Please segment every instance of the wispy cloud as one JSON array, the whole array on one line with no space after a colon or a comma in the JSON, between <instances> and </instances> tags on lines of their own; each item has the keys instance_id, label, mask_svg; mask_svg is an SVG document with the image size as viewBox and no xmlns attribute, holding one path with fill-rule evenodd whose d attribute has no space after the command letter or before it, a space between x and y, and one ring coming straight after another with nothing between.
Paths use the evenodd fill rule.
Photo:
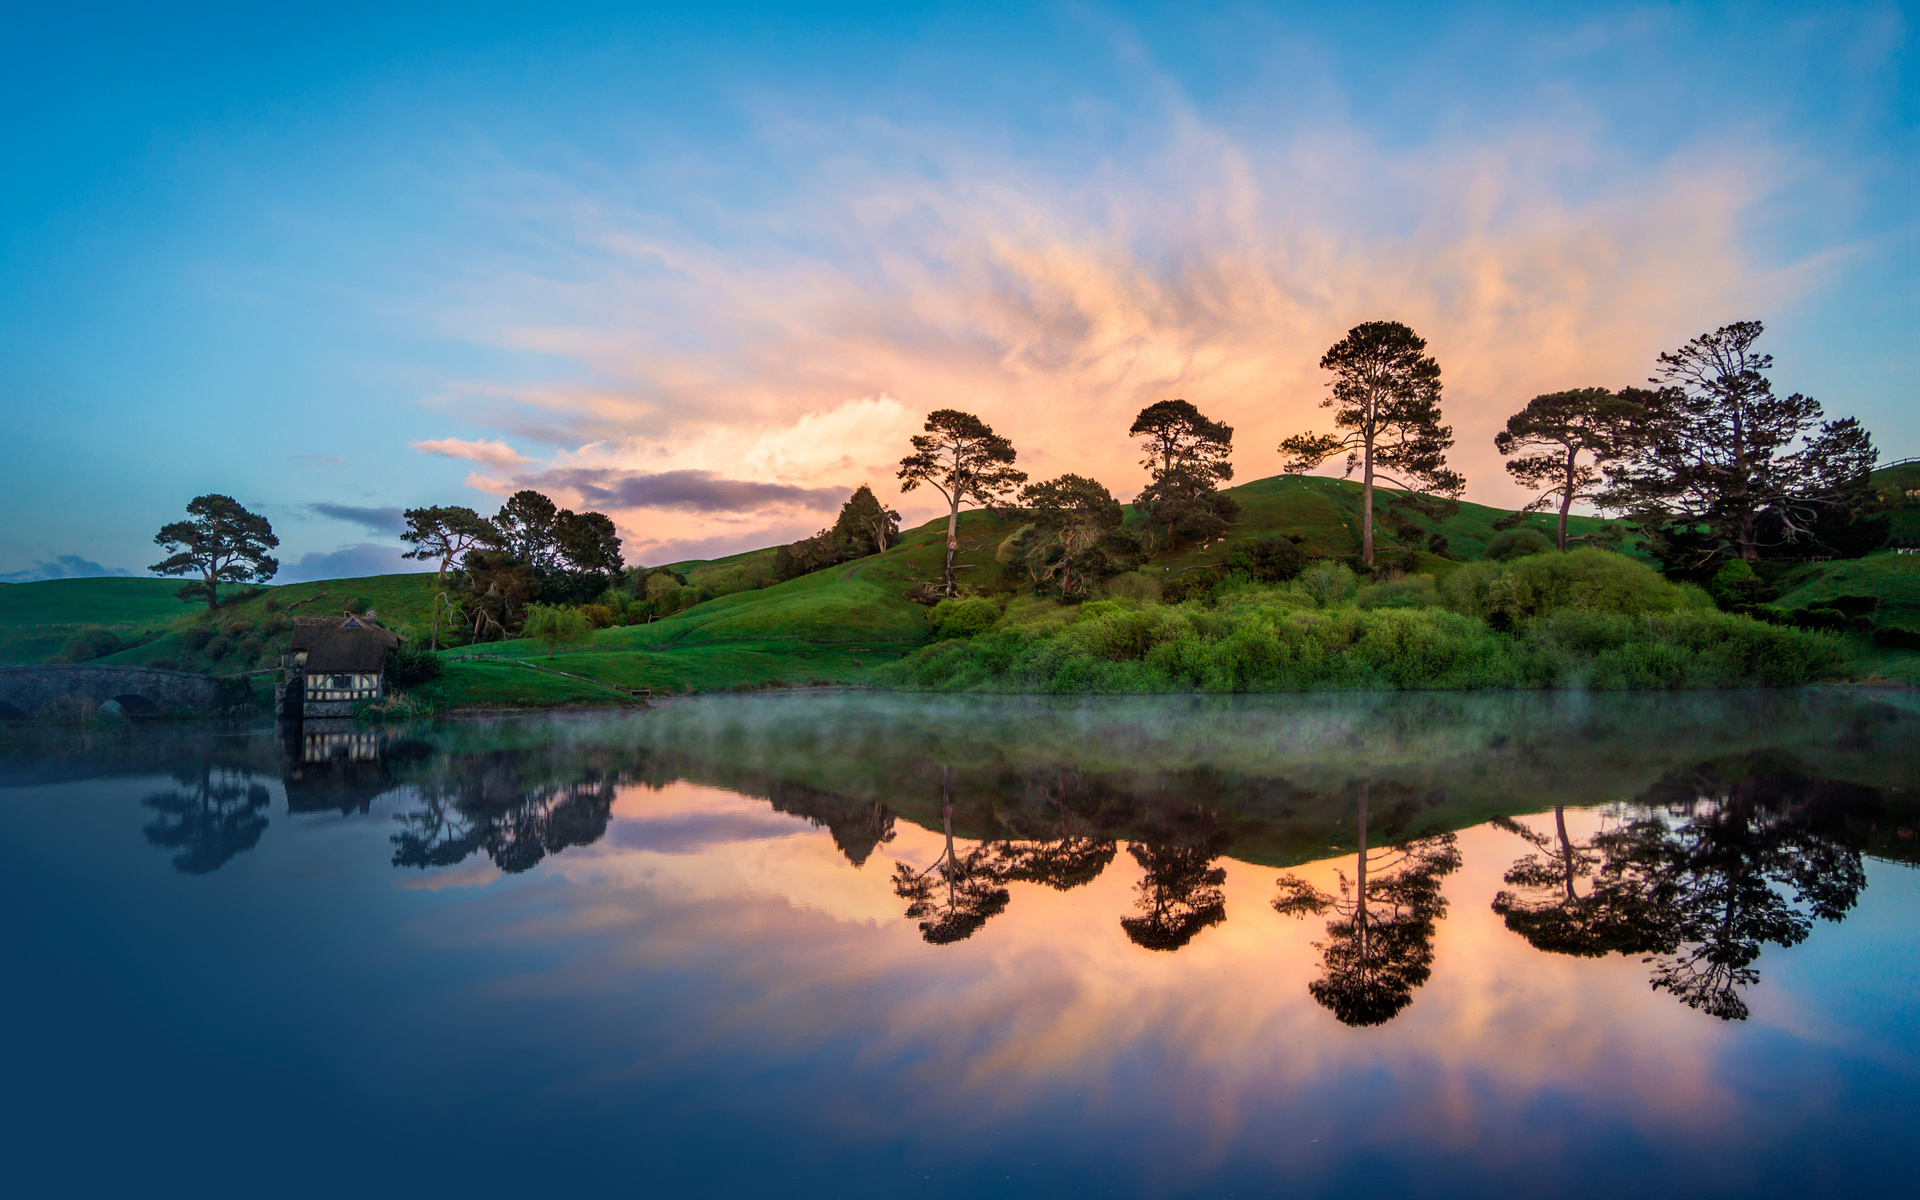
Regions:
<instances>
[{"instance_id":1,"label":"wispy cloud","mask_svg":"<svg viewBox=\"0 0 1920 1200\"><path fill-rule=\"evenodd\" d=\"M311 552L283 568L277 581L283 583L295 583L319 580L367 577L375 575L432 571L435 564L402 558L400 547L366 543L345 545L330 552Z\"/></svg>"},{"instance_id":2,"label":"wispy cloud","mask_svg":"<svg viewBox=\"0 0 1920 1200\"><path fill-rule=\"evenodd\" d=\"M73 578L130 577L134 573L128 569L107 567L77 555L65 554L35 563L27 569L0 574L0 583L22 583Z\"/></svg>"},{"instance_id":3,"label":"wispy cloud","mask_svg":"<svg viewBox=\"0 0 1920 1200\"><path fill-rule=\"evenodd\" d=\"M467 337L576 364L571 377L519 386L477 380L445 401L461 418L578 447L554 460L552 479L578 468L663 480L687 471L786 487L848 489L863 481L894 498L893 466L925 411L952 405L977 412L1013 439L1030 474L1088 473L1129 497L1146 478L1124 430L1141 406L1179 396L1237 427L1235 463L1243 480L1276 472L1281 438L1325 423L1320 354L1358 321L1394 317L1415 326L1439 358L1470 496L1494 503L1517 499L1490 441L1507 416L1543 390L1642 380L1656 352L1726 320L1764 313L1803 291L1823 262L1761 264L1742 243L1742 221L1798 168L1765 146L1690 144L1650 167L1617 150L1585 119L1547 116L1420 146L1389 146L1331 124L1268 139L1207 125L1174 100L1154 143L1135 156L1065 175L936 129L781 125L771 131L801 182L773 208L716 214L700 233L619 196L514 168L486 192L510 195L513 221L566 250L544 271L478 272L448 297L439 320ZM707 520L717 509L686 502L655 537L708 542L727 533ZM602 488L612 504L660 493ZM901 504L910 520L930 514L914 495Z\"/></svg>"},{"instance_id":4,"label":"wispy cloud","mask_svg":"<svg viewBox=\"0 0 1920 1200\"><path fill-rule=\"evenodd\" d=\"M679 470L651 474L603 469L571 468L555 470L517 481L524 486L544 490L565 489L578 493L587 504L618 509L660 509L699 513L733 513L761 511L770 507L821 509L837 506L846 496L839 488L811 488L724 478L705 470Z\"/></svg>"},{"instance_id":5,"label":"wispy cloud","mask_svg":"<svg viewBox=\"0 0 1920 1200\"><path fill-rule=\"evenodd\" d=\"M410 448L422 453L475 461L497 469L510 470L532 461L502 440L472 441L454 438L410 442Z\"/></svg>"},{"instance_id":6,"label":"wispy cloud","mask_svg":"<svg viewBox=\"0 0 1920 1200\"><path fill-rule=\"evenodd\" d=\"M406 525L402 509L395 507L382 508L353 506L323 502L309 504L308 509L318 515L359 525L372 533L397 535L405 531Z\"/></svg>"}]
</instances>

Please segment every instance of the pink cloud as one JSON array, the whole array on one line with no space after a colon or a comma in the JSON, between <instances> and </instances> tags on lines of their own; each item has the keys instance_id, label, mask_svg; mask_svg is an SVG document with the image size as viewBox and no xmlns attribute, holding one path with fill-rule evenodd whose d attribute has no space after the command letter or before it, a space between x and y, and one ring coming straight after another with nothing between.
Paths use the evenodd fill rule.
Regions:
<instances>
[{"instance_id":1,"label":"pink cloud","mask_svg":"<svg viewBox=\"0 0 1920 1200\"><path fill-rule=\"evenodd\" d=\"M422 453L475 461L496 469L509 470L523 465L533 460L520 454L503 440L471 441L455 438L410 442L410 448Z\"/></svg>"}]
</instances>

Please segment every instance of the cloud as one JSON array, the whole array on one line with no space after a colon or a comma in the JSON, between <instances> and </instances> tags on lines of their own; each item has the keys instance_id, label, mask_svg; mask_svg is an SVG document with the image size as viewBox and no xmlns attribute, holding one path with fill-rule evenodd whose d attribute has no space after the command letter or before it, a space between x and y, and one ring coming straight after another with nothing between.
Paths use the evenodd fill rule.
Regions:
<instances>
[{"instance_id":1,"label":"cloud","mask_svg":"<svg viewBox=\"0 0 1920 1200\"><path fill-rule=\"evenodd\" d=\"M923 493L899 496L893 469L926 411L953 406L976 412L1013 441L1029 474L1088 473L1129 499L1147 479L1125 429L1146 403L1179 396L1235 427L1237 479L1276 474L1282 437L1327 428L1320 354L1361 320L1400 319L1426 337L1445 374L1444 408L1473 500L1522 503L1491 442L1509 415L1540 391L1643 380L1657 353L1726 320L1774 310L1806 290L1825 260L1761 263L1745 241L1753 218L1806 168L1764 144L1688 142L1657 161L1611 141L1587 113L1542 107L1497 127L1443 133L1424 143L1384 142L1332 119L1259 131L1209 125L1176 95L1113 156L1019 157L942 127L768 119L766 155L794 178L776 199L682 221L630 197L648 192L641 173L593 185L499 162L475 190L499 207L506 244L524 234L559 252L475 260L433 319L459 337L568 363L554 378L516 385L482 379L450 386L439 402L466 420L575 447L550 465L661 481L630 493L596 483L632 504L683 472L791 488L848 490L864 481L914 523L934 514ZM745 535L719 503L658 504L644 527L657 544L710 544Z\"/></svg>"},{"instance_id":2,"label":"cloud","mask_svg":"<svg viewBox=\"0 0 1920 1200\"><path fill-rule=\"evenodd\" d=\"M131 577L134 572L121 568L110 568L75 555L55 555L51 560L37 562L28 569L7 573L0 573L0 582L19 583L64 579L110 577Z\"/></svg>"},{"instance_id":3,"label":"cloud","mask_svg":"<svg viewBox=\"0 0 1920 1200\"><path fill-rule=\"evenodd\" d=\"M359 507L322 502L308 505L310 511L322 516L360 525L372 533L397 535L405 531L406 525L402 509L396 507L388 508Z\"/></svg>"},{"instance_id":4,"label":"cloud","mask_svg":"<svg viewBox=\"0 0 1920 1200\"><path fill-rule=\"evenodd\" d=\"M518 481L523 486L543 490L567 489L580 495L586 504L621 509L664 509L698 513L728 513L751 512L773 507L819 510L835 508L847 497L845 488L811 488L724 478L706 470L680 470L650 474L603 469L561 468Z\"/></svg>"},{"instance_id":5,"label":"cloud","mask_svg":"<svg viewBox=\"0 0 1920 1200\"><path fill-rule=\"evenodd\" d=\"M326 553L312 552L282 569L278 582L297 583L319 580L354 578L387 574L432 572L436 565L403 558L401 548L383 545L360 543L348 545Z\"/></svg>"},{"instance_id":6,"label":"cloud","mask_svg":"<svg viewBox=\"0 0 1920 1200\"><path fill-rule=\"evenodd\" d=\"M532 461L519 453L503 440L469 441L455 438L410 442L410 449L423 453L475 461L501 470L511 470Z\"/></svg>"}]
</instances>

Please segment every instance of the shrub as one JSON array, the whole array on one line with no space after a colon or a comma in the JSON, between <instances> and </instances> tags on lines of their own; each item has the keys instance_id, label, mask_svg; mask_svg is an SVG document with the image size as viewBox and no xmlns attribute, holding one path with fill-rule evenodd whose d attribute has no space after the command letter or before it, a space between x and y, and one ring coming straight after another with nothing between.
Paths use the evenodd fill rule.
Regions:
<instances>
[{"instance_id":1,"label":"shrub","mask_svg":"<svg viewBox=\"0 0 1920 1200\"><path fill-rule=\"evenodd\" d=\"M1732 559L1719 569L1707 585L1707 590L1719 607L1727 611L1744 611L1773 598L1776 592L1756 574L1750 564L1741 559Z\"/></svg>"},{"instance_id":2,"label":"shrub","mask_svg":"<svg viewBox=\"0 0 1920 1200\"><path fill-rule=\"evenodd\" d=\"M1501 628L1571 608L1628 615L1675 611L1695 606L1698 596L1666 580L1650 568L1616 553L1584 546L1564 554L1532 555L1506 563L1484 562L1467 564L1451 574L1438 588L1445 605Z\"/></svg>"},{"instance_id":3,"label":"shrub","mask_svg":"<svg viewBox=\"0 0 1920 1200\"><path fill-rule=\"evenodd\" d=\"M615 622L613 610L608 606L601 604L586 604L579 607L579 611L586 619L591 627L595 629L611 628Z\"/></svg>"},{"instance_id":4,"label":"shrub","mask_svg":"<svg viewBox=\"0 0 1920 1200\"><path fill-rule=\"evenodd\" d=\"M1228 571L1244 574L1259 582L1285 582L1299 575L1306 565L1306 556L1292 540L1284 537L1258 540L1242 544L1229 555L1225 564Z\"/></svg>"},{"instance_id":5,"label":"shrub","mask_svg":"<svg viewBox=\"0 0 1920 1200\"><path fill-rule=\"evenodd\" d=\"M238 641L253 632L254 626L252 621L244 619L235 619L223 623L221 627L221 633L230 640Z\"/></svg>"},{"instance_id":6,"label":"shrub","mask_svg":"<svg viewBox=\"0 0 1920 1200\"><path fill-rule=\"evenodd\" d=\"M1187 571L1161 581L1162 602L1169 604L1177 604L1199 600L1203 601L1211 598L1215 586L1225 578L1225 573L1218 567L1208 567L1200 569Z\"/></svg>"},{"instance_id":7,"label":"shrub","mask_svg":"<svg viewBox=\"0 0 1920 1200\"><path fill-rule=\"evenodd\" d=\"M214 632L210 629L205 627L197 627L189 629L182 634L181 641L187 651L196 653L205 648L215 636Z\"/></svg>"},{"instance_id":8,"label":"shrub","mask_svg":"<svg viewBox=\"0 0 1920 1200\"><path fill-rule=\"evenodd\" d=\"M1102 582L1099 589L1105 598L1116 598L1132 600L1144 604L1160 603L1163 599L1163 590L1159 582L1151 577L1136 571L1130 571L1115 576Z\"/></svg>"},{"instance_id":9,"label":"shrub","mask_svg":"<svg viewBox=\"0 0 1920 1200\"><path fill-rule=\"evenodd\" d=\"M983 597L962 597L943 600L932 607L929 618L937 636L944 638L972 637L990 628L1001 618L1001 608L992 601Z\"/></svg>"},{"instance_id":10,"label":"shrub","mask_svg":"<svg viewBox=\"0 0 1920 1200\"><path fill-rule=\"evenodd\" d=\"M445 669L443 660L436 654L414 642L404 642L390 654L387 666L387 681L395 689L405 689L429 683L441 677Z\"/></svg>"},{"instance_id":11,"label":"shrub","mask_svg":"<svg viewBox=\"0 0 1920 1200\"><path fill-rule=\"evenodd\" d=\"M1872 636L1875 644L1886 648L1916 650L1920 650L1920 632L1899 626L1888 626L1875 629Z\"/></svg>"},{"instance_id":12,"label":"shrub","mask_svg":"<svg viewBox=\"0 0 1920 1200\"><path fill-rule=\"evenodd\" d=\"M1324 607L1352 597L1359 589L1358 576L1344 564L1332 562L1320 562L1304 570L1296 581L1296 589L1315 603Z\"/></svg>"},{"instance_id":13,"label":"shrub","mask_svg":"<svg viewBox=\"0 0 1920 1200\"><path fill-rule=\"evenodd\" d=\"M577 609L541 604L529 605L521 634L547 647L550 658L559 646L584 643L591 638L591 629L585 616Z\"/></svg>"},{"instance_id":14,"label":"shrub","mask_svg":"<svg viewBox=\"0 0 1920 1200\"><path fill-rule=\"evenodd\" d=\"M114 653L123 647L121 639L110 630L96 626L84 629L72 636L64 645L61 656L65 661L76 663L89 661Z\"/></svg>"},{"instance_id":15,"label":"shrub","mask_svg":"<svg viewBox=\"0 0 1920 1200\"><path fill-rule=\"evenodd\" d=\"M1437 606L1440 601L1433 576L1421 574L1372 585L1361 589L1357 596L1357 602L1361 608L1416 608Z\"/></svg>"},{"instance_id":16,"label":"shrub","mask_svg":"<svg viewBox=\"0 0 1920 1200\"><path fill-rule=\"evenodd\" d=\"M1555 543L1539 531L1529 528L1514 528L1498 533L1487 542L1483 554L1483 559L1498 562L1508 561L1528 556L1554 551Z\"/></svg>"},{"instance_id":17,"label":"shrub","mask_svg":"<svg viewBox=\"0 0 1920 1200\"><path fill-rule=\"evenodd\" d=\"M203 651L209 658L217 661L225 657L232 647L232 643L224 637L215 636L204 644Z\"/></svg>"}]
</instances>

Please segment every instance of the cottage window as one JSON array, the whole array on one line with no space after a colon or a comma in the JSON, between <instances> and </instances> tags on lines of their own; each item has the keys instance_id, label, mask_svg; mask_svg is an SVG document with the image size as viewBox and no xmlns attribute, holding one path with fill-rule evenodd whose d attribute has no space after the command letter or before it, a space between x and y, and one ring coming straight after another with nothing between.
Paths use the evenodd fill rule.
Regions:
<instances>
[{"instance_id":1,"label":"cottage window","mask_svg":"<svg viewBox=\"0 0 1920 1200\"><path fill-rule=\"evenodd\" d=\"M353 677L345 675L336 675L331 678L331 687L336 690L350 690L355 686Z\"/></svg>"}]
</instances>

